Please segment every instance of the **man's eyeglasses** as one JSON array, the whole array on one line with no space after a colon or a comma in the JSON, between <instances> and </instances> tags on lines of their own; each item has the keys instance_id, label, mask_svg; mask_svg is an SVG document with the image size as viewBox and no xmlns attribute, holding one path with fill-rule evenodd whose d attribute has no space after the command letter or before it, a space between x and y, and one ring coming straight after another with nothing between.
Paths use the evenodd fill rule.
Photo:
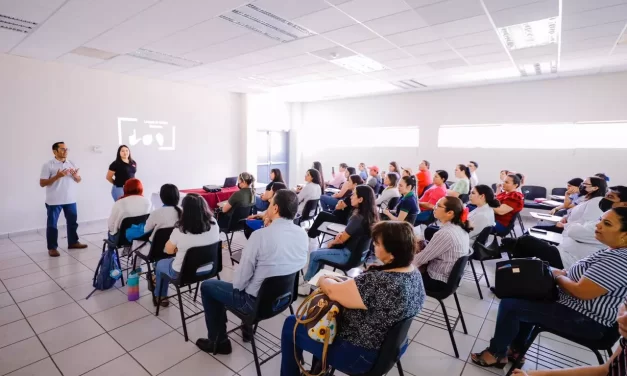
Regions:
<instances>
[{"instance_id":1,"label":"man's eyeglasses","mask_svg":"<svg viewBox=\"0 0 627 376\"><path fill-rule=\"evenodd\" d=\"M60 152L68 152L69 150L69 148L58 148L57 150Z\"/></svg>"}]
</instances>

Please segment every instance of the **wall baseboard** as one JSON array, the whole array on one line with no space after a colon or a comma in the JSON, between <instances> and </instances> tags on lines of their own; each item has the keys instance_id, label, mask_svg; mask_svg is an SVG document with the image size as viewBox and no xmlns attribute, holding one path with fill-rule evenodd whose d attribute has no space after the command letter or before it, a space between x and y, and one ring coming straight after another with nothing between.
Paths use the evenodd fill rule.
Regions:
<instances>
[{"instance_id":1,"label":"wall baseboard","mask_svg":"<svg viewBox=\"0 0 627 376\"><path fill-rule=\"evenodd\" d=\"M21 236L25 236L34 234L46 235L46 228L44 227L34 229L0 234L0 239L7 238L16 238ZM85 221L79 221L79 230L81 225L84 226L102 223L104 224L103 231L107 231L106 224L107 218L102 218L104 219L100 219ZM60 237L62 237L62 233L66 231L67 226L65 225L59 225L58 228ZM79 236L81 235L79 232Z\"/></svg>"}]
</instances>

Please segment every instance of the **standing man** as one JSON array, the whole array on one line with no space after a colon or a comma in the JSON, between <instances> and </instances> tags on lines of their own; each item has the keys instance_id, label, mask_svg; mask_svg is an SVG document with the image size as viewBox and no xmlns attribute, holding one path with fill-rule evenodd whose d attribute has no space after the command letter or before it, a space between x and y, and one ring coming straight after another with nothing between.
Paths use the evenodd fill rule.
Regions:
<instances>
[{"instance_id":1,"label":"standing man","mask_svg":"<svg viewBox=\"0 0 627 376\"><path fill-rule=\"evenodd\" d=\"M57 257L61 254L57 251L58 243L57 245L58 233L57 224L60 212L63 210L67 225L68 249L82 249L88 246L79 242L77 231L78 226L77 221L76 190L76 185L82 180L79 174L79 170L71 161L67 160L68 149L64 142L57 142L52 145L52 150L55 157L43 165L40 177L40 187L46 187L47 228L46 233L48 253L52 257Z\"/></svg>"},{"instance_id":2,"label":"standing man","mask_svg":"<svg viewBox=\"0 0 627 376\"><path fill-rule=\"evenodd\" d=\"M419 166L419 171L416 175L417 180L418 196L422 196L426 187L432 184L432 178L431 174L429 170L431 164L427 160L423 160Z\"/></svg>"},{"instance_id":3,"label":"standing man","mask_svg":"<svg viewBox=\"0 0 627 376\"><path fill-rule=\"evenodd\" d=\"M473 187L477 186L479 183L478 177L476 171L478 168L478 163L474 161L470 161L468 165L471 175L470 180L472 188Z\"/></svg>"}]
</instances>

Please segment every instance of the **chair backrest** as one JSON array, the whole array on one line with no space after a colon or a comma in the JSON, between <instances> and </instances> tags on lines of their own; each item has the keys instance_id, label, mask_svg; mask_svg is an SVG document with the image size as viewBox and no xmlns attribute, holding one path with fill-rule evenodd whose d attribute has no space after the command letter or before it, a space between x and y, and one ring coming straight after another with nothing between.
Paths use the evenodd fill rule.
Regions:
<instances>
[{"instance_id":1,"label":"chair backrest","mask_svg":"<svg viewBox=\"0 0 627 376\"><path fill-rule=\"evenodd\" d=\"M228 230L229 232L233 231L237 231L242 228L243 228L244 224L243 220L245 220L251 213L253 206L235 206L229 211L232 213L226 213L230 215Z\"/></svg>"},{"instance_id":2,"label":"chair backrest","mask_svg":"<svg viewBox=\"0 0 627 376\"><path fill-rule=\"evenodd\" d=\"M567 189L568 188L553 188L551 191L551 195L554 195L565 196Z\"/></svg>"},{"instance_id":3,"label":"chair backrest","mask_svg":"<svg viewBox=\"0 0 627 376\"><path fill-rule=\"evenodd\" d=\"M364 236L361 236L354 250L352 251L348 261L347 261L345 269L348 270L361 265L369 253L370 247L372 240L370 236Z\"/></svg>"},{"instance_id":4,"label":"chair backrest","mask_svg":"<svg viewBox=\"0 0 627 376\"><path fill-rule=\"evenodd\" d=\"M526 185L521 187L521 189L523 193L526 200L532 200L538 198L546 198L547 194L547 189L544 187L538 186Z\"/></svg>"},{"instance_id":5,"label":"chair backrest","mask_svg":"<svg viewBox=\"0 0 627 376\"><path fill-rule=\"evenodd\" d=\"M469 199L469 195L467 194L461 194L460 193L459 198L462 202L464 204L468 203Z\"/></svg>"},{"instance_id":6,"label":"chair backrest","mask_svg":"<svg viewBox=\"0 0 627 376\"><path fill-rule=\"evenodd\" d=\"M172 257L174 255L169 255L165 253L165 246L174 228L172 227L165 228L160 228L155 231L153 239L151 242L148 258L149 262L155 262L163 259Z\"/></svg>"},{"instance_id":7,"label":"chair backrest","mask_svg":"<svg viewBox=\"0 0 627 376\"><path fill-rule=\"evenodd\" d=\"M256 299L254 312L255 322L271 318L279 314L283 311L288 308L295 298L295 284L300 271L287 275L270 277L265 279L262 283Z\"/></svg>"},{"instance_id":8,"label":"chair backrest","mask_svg":"<svg viewBox=\"0 0 627 376\"><path fill-rule=\"evenodd\" d=\"M378 356L371 370L367 372L364 376L371 376L387 374L394 366L399 359L401 354L400 351L407 338L408 331L413 321L413 317L409 317L395 324L387 333L383 342Z\"/></svg>"},{"instance_id":9,"label":"chair backrest","mask_svg":"<svg viewBox=\"0 0 627 376\"><path fill-rule=\"evenodd\" d=\"M446 181L445 184L448 190L454 183L455 182L448 181Z\"/></svg>"},{"instance_id":10,"label":"chair backrest","mask_svg":"<svg viewBox=\"0 0 627 376\"><path fill-rule=\"evenodd\" d=\"M496 192L497 188L497 184L495 183L491 185L492 190L495 192Z\"/></svg>"},{"instance_id":11,"label":"chair backrest","mask_svg":"<svg viewBox=\"0 0 627 376\"><path fill-rule=\"evenodd\" d=\"M455 263L447 281L448 291L447 291L449 295L454 293L457 289L463 277L467 263L471 254L469 252L468 254L459 258Z\"/></svg>"},{"instance_id":12,"label":"chair backrest","mask_svg":"<svg viewBox=\"0 0 627 376\"><path fill-rule=\"evenodd\" d=\"M389 210L396 208L400 199L400 197L392 197L387 203L386 209L387 208L391 209Z\"/></svg>"},{"instance_id":13,"label":"chair backrest","mask_svg":"<svg viewBox=\"0 0 627 376\"><path fill-rule=\"evenodd\" d=\"M215 277L222 269L222 241L217 242L209 245L189 248L185 255L182 266L177 279L180 285L187 285ZM210 264L214 265L208 273L199 273L197 269L208 266Z\"/></svg>"},{"instance_id":14,"label":"chair backrest","mask_svg":"<svg viewBox=\"0 0 627 376\"><path fill-rule=\"evenodd\" d=\"M410 223L413 227L416 220L418 213L414 213L416 214L408 215L406 216L405 221L406 222Z\"/></svg>"},{"instance_id":15,"label":"chair backrest","mask_svg":"<svg viewBox=\"0 0 627 376\"><path fill-rule=\"evenodd\" d=\"M426 186L425 187L423 190L422 194L424 194L424 192L425 192L433 186L433 182L432 184L430 184Z\"/></svg>"},{"instance_id":16,"label":"chair backrest","mask_svg":"<svg viewBox=\"0 0 627 376\"><path fill-rule=\"evenodd\" d=\"M375 193L378 195L383 194L381 193L385 190L385 186L384 185L377 182L377 184L374 188Z\"/></svg>"},{"instance_id":17,"label":"chair backrest","mask_svg":"<svg viewBox=\"0 0 627 376\"><path fill-rule=\"evenodd\" d=\"M120 227L117 234L117 247L131 246L133 243L126 238L126 230L130 228L132 225L136 225L141 224L146 222L149 216L149 214L139 216L131 217L127 217L122 220Z\"/></svg>"},{"instance_id":18,"label":"chair backrest","mask_svg":"<svg viewBox=\"0 0 627 376\"><path fill-rule=\"evenodd\" d=\"M301 215L300 220L300 221L304 221L313 219L318 212L319 204L320 199L312 199L314 200L309 200L306 202Z\"/></svg>"}]
</instances>

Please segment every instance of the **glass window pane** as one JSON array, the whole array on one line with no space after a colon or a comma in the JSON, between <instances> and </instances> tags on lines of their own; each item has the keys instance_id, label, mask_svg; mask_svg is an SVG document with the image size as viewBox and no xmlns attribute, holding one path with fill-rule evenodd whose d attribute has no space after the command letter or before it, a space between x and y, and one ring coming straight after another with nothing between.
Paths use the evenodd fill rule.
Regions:
<instances>
[{"instance_id":1,"label":"glass window pane","mask_svg":"<svg viewBox=\"0 0 627 376\"><path fill-rule=\"evenodd\" d=\"M277 162L288 162L288 157L287 142L288 136L287 138L288 132L269 132L270 140L270 161L274 163Z\"/></svg>"},{"instance_id":2,"label":"glass window pane","mask_svg":"<svg viewBox=\"0 0 627 376\"><path fill-rule=\"evenodd\" d=\"M269 145L269 141L268 132L264 131L262 132L257 132L257 141L256 145L257 151L257 163L269 163L268 155Z\"/></svg>"},{"instance_id":3,"label":"glass window pane","mask_svg":"<svg viewBox=\"0 0 627 376\"><path fill-rule=\"evenodd\" d=\"M272 164L270 165L270 169L272 169L276 168L280 170L284 181L287 183L288 179L288 164L286 163L283 163L279 164Z\"/></svg>"},{"instance_id":4,"label":"glass window pane","mask_svg":"<svg viewBox=\"0 0 627 376\"><path fill-rule=\"evenodd\" d=\"M255 177L257 182L266 183L266 184L270 181L269 176L270 167L267 165L258 165L257 168L257 174Z\"/></svg>"}]
</instances>

